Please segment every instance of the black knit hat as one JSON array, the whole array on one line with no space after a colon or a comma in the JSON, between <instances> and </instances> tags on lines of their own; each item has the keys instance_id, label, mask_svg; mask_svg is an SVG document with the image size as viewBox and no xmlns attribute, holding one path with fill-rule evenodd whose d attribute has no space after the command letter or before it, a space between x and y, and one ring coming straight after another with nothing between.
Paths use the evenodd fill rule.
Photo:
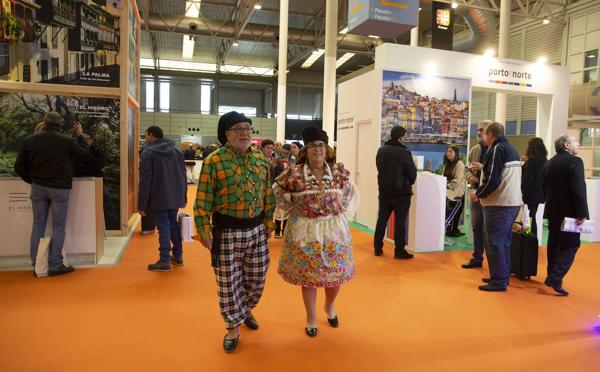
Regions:
<instances>
[{"instance_id":1,"label":"black knit hat","mask_svg":"<svg viewBox=\"0 0 600 372\"><path fill-rule=\"evenodd\" d=\"M224 146L227 142L227 138L225 132L234 125L243 122L247 122L252 125L252 119L248 118L243 114L235 111L231 111L221 116L218 123L218 139Z\"/></svg>"},{"instance_id":2,"label":"black knit hat","mask_svg":"<svg viewBox=\"0 0 600 372\"><path fill-rule=\"evenodd\" d=\"M303 129L302 133L302 137L305 145L311 142L315 141L320 140L326 143L327 145L328 141L328 136L326 132L322 130L315 127L307 127Z\"/></svg>"}]
</instances>

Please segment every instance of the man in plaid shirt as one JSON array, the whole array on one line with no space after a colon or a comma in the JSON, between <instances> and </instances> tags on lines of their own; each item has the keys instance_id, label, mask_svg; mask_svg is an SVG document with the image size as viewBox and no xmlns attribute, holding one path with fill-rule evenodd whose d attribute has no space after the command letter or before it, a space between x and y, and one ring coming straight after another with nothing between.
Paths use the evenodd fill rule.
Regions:
<instances>
[{"instance_id":1,"label":"man in plaid shirt","mask_svg":"<svg viewBox=\"0 0 600 372\"><path fill-rule=\"evenodd\" d=\"M226 352L231 352L236 349L239 337L239 326L243 323L252 330L258 329L258 324L251 312L258 302L263 292L269 261L267 241L273 230L273 212L275 208L275 200L269 177L269 164L261 151L251 149L252 120L234 111L224 115L219 119L218 132L219 140L224 146L210 154L204 161L199 180L197 195L194 208L195 222L199 234L195 238L211 251L211 259L217 281L220 309L229 333L224 338L223 346Z\"/></svg>"}]
</instances>

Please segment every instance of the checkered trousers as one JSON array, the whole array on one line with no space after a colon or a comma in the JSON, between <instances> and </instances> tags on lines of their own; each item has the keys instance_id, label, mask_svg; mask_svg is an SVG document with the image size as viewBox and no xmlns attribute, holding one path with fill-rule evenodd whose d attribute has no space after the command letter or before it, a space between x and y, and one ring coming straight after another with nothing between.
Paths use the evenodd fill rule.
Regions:
<instances>
[{"instance_id":1,"label":"checkered trousers","mask_svg":"<svg viewBox=\"0 0 600 372\"><path fill-rule=\"evenodd\" d=\"M262 224L254 228L232 229L226 228L222 230L219 237L215 237L215 242L220 243L220 249L217 267L214 268L218 289L218 294L221 314L228 329L236 327L242 323L260 300L265 284L266 274L270 261L267 240L267 228Z\"/></svg>"}]
</instances>

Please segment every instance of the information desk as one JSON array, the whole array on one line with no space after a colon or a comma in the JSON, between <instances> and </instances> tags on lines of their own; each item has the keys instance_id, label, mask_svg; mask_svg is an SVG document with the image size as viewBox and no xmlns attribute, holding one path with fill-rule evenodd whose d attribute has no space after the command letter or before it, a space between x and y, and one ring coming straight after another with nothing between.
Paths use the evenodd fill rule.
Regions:
<instances>
[{"instance_id":1,"label":"information desk","mask_svg":"<svg viewBox=\"0 0 600 372\"><path fill-rule=\"evenodd\" d=\"M74 178L70 196L64 249L68 264L94 264L98 262L104 253L104 236L103 185L102 178ZM0 178L0 203L1 213L0 234L2 241L0 248L0 267L30 267L30 239L32 224L32 205L29 197L31 186L18 178ZM46 231L46 236L51 236L52 226L51 210L50 209Z\"/></svg>"},{"instance_id":2,"label":"information desk","mask_svg":"<svg viewBox=\"0 0 600 372\"><path fill-rule=\"evenodd\" d=\"M407 249L413 252L431 252L444 250L445 218L446 196L446 178L442 176L427 172L418 173L417 179L413 187L413 195L410 208L408 222L408 240Z\"/></svg>"}]
</instances>

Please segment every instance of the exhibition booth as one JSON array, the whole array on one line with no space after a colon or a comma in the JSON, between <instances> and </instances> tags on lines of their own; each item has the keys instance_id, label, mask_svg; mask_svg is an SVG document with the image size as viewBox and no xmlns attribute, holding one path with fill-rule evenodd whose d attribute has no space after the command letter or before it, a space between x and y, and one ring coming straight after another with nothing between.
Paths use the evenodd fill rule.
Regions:
<instances>
[{"instance_id":1,"label":"exhibition booth","mask_svg":"<svg viewBox=\"0 0 600 372\"><path fill-rule=\"evenodd\" d=\"M62 3L42 2L30 16L41 25L41 30L16 30L16 35L0 34L0 43L6 53L0 65L0 179L2 219L1 236L8 244L0 244L0 269L29 266L29 237L32 221L31 214L30 185L17 178L13 168L16 157L26 139L49 111L58 111L64 119L64 132L75 138L73 124L80 121L84 132L90 135L97 150L104 154L105 167L100 170L104 177L89 179L76 179L71 193L65 249L69 263L97 264L108 247L124 251L137 219L135 200L138 174L139 103L140 99L139 48L141 41L141 23L135 0L118 0L108 3L77 3L78 7L59 8ZM24 14L12 14L19 24ZM96 25L90 30L77 25ZM118 257L121 253L110 252L109 256Z\"/></svg>"},{"instance_id":2,"label":"exhibition booth","mask_svg":"<svg viewBox=\"0 0 600 372\"><path fill-rule=\"evenodd\" d=\"M361 204L355 215L354 221L371 229L375 228L378 210L376 154L379 148L388 138L392 126L401 125L407 128L405 143L411 150L419 170L408 220L408 249L416 252L444 250L446 178L434 173L440 169L443 156L449 144L459 146L461 154L467 154L472 123L470 119L471 98L473 90L537 97L537 116L535 134L543 139L551 155L555 152L552 145L557 137L567 132L569 93L569 72L565 67L442 50L384 43L376 49L375 66L373 70L340 84L338 90L337 138L337 159L351 171L361 193ZM588 196L591 206L598 196L598 183L588 182ZM543 208L539 209L537 221L541 230ZM599 217L592 206L592 219Z\"/></svg>"}]
</instances>

